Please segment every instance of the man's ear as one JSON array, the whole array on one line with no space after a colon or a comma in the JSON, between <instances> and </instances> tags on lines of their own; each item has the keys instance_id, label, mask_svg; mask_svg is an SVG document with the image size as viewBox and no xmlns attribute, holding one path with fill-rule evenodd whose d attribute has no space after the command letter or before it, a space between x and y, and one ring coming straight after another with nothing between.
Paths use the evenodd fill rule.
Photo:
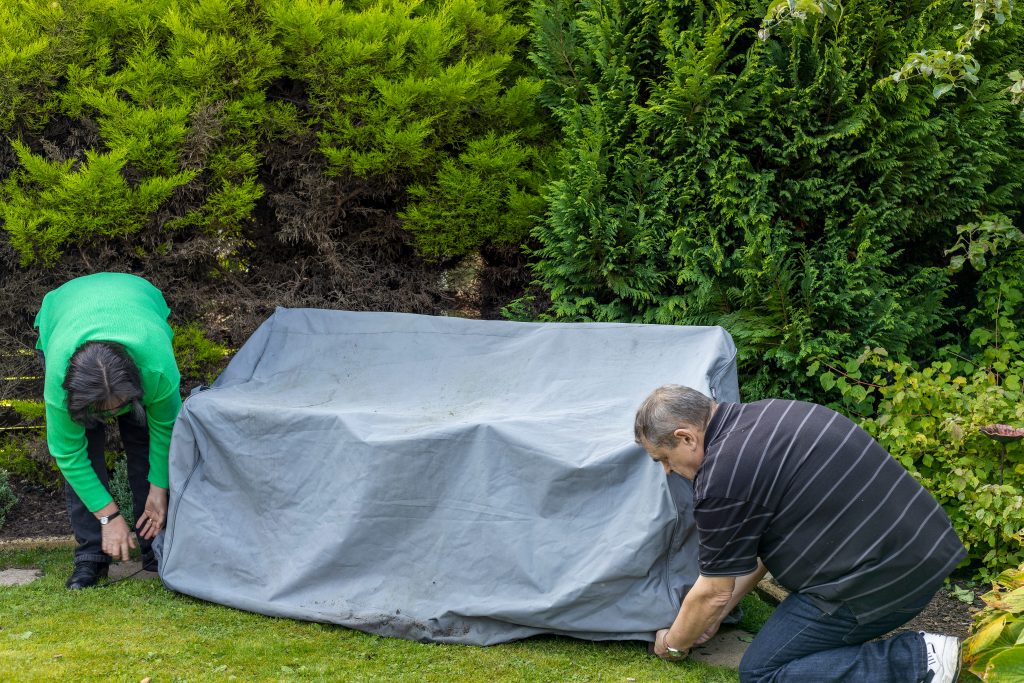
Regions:
<instances>
[{"instance_id":1,"label":"man's ear","mask_svg":"<svg viewBox=\"0 0 1024 683\"><path fill-rule=\"evenodd\" d=\"M692 448L699 442L695 430L689 427L685 426L674 430L673 435L688 448Z\"/></svg>"}]
</instances>

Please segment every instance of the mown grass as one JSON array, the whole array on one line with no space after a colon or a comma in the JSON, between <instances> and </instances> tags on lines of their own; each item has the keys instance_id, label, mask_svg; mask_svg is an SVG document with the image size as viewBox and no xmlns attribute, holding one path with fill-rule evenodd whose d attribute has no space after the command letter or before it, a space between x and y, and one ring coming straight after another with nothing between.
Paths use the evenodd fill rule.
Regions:
<instances>
[{"instance_id":1,"label":"mown grass","mask_svg":"<svg viewBox=\"0 0 1024 683\"><path fill-rule=\"evenodd\" d=\"M0 568L39 567L45 575L30 585L0 588L0 681L139 681L149 676L153 682L174 681L663 681L710 683L737 681L736 671L690 662L671 664L648 656L643 642L590 642L558 637L541 637L489 647L423 644L370 635L336 626L273 618L211 604L166 590L159 581L124 581L99 589L71 592L62 587L73 564L70 549L0 551ZM752 595L745 600L746 628L758 628L772 609Z\"/></svg>"}]
</instances>

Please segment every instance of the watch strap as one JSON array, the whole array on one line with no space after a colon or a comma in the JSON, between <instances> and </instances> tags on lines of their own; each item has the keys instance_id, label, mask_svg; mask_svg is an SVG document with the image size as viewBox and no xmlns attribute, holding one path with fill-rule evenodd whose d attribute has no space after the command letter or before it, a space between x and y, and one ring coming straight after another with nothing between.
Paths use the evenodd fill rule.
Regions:
<instances>
[{"instance_id":1,"label":"watch strap","mask_svg":"<svg viewBox=\"0 0 1024 683\"><path fill-rule=\"evenodd\" d=\"M115 510L114 512L108 515L104 516L99 519L100 524L104 525L108 524L111 520L116 518L120 516L120 510Z\"/></svg>"}]
</instances>

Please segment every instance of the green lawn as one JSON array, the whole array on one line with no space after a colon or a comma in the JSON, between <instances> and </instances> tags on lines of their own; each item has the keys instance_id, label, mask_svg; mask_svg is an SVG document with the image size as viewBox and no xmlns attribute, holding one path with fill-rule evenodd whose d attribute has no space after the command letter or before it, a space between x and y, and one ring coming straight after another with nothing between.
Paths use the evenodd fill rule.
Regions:
<instances>
[{"instance_id":1,"label":"green lawn","mask_svg":"<svg viewBox=\"0 0 1024 683\"><path fill-rule=\"evenodd\" d=\"M595 643L559 637L542 637L490 647L423 644L375 636L335 626L266 617L208 603L167 591L159 581L125 581L104 588L71 592L62 587L73 564L70 549L0 551L0 568L39 567L45 576L26 586L0 588L0 681L139 681L150 676L153 683L168 681L674 681L698 683L737 681L736 671L689 662L671 664L646 655L646 645L636 642ZM755 629L770 614L770 607L752 595L743 603L748 615L743 626Z\"/></svg>"}]
</instances>

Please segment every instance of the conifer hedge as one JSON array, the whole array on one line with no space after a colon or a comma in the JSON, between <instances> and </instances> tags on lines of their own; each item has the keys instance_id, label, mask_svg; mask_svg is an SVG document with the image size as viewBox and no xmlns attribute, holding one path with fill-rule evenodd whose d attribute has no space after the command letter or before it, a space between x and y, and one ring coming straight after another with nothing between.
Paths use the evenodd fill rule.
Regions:
<instances>
[{"instance_id":1,"label":"conifer hedge","mask_svg":"<svg viewBox=\"0 0 1024 683\"><path fill-rule=\"evenodd\" d=\"M189 260L227 272L245 272L253 253L297 245L336 266L346 243L367 232L383 235L373 239L413 244L421 256L442 262L491 244L522 244L541 205L543 130L536 95L540 85L523 71L527 28L513 5L500 0L350 0L22 0L0 5L0 219L24 266L51 267L69 253L94 253L101 247L133 250L143 262Z\"/></svg>"},{"instance_id":2,"label":"conifer hedge","mask_svg":"<svg viewBox=\"0 0 1024 683\"><path fill-rule=\"evenodd\" d=\"M939 340L960 333L956 321L973 299L971 281L953 279L944 253L957 239L956 227L995 213L1023 226L1024 124L1006 89L1013 82L1005 76L1024 62L1024 32L1016 19L997 24L973 48L978 65L976 85L938 88L926 78L892 79L911 54L951 40L971 22L971 9L958 2L773 2L774 10L794 15L764 31L767 3L730 0L712 3L696 1L537 0L533 57L545 80L542 98L562 128L561 177L547 188L548 212L536 235L535 272L552 299L552 319L724 325L737 340L745 396L820 396L819 378L806 376L813 360L853 357L866 345L926 358Z\"/></svg>"}]
</instances>

